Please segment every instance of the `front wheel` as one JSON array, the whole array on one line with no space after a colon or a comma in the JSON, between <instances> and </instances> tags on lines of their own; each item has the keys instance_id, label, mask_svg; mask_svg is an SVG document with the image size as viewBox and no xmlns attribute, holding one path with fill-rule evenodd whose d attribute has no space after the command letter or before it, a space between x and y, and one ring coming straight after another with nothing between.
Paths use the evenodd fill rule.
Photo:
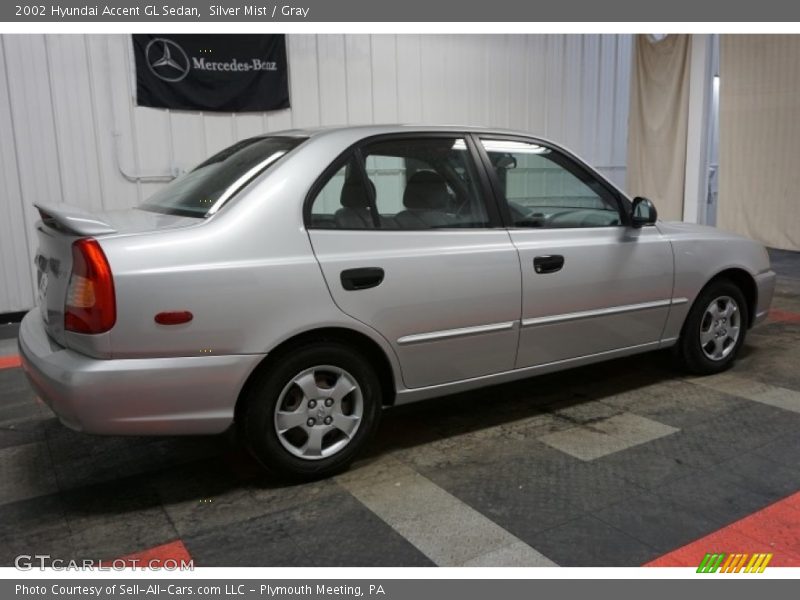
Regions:
<instances>
[{"instance_id":1,"label":"front wheel","mask_svg":"<svg viewBox=\"0 0 800 600\"><path fill-rule=\"evenodd\" d=\"M718 373L730 367L743 343L749 318L747 305L740 288L728 280L719 280L708 285L696 299L687 317L678 346L678 352L683 363L690 372L701 375Z\"/></svg>"},{"instance_id":2,"label":"front wheel","mask_svg":"<svg viewBox=\"0 0 800 600\"><path fill-rule=\"evenodd\" d=\"M310 478L329 476L346 468L376 429L381 412L381 387L373 368L359 353L348 347L337 343L326 342L300 348L276 364L257 381L245 400L244 428L247 445L253 455L268 469L293 477Z\"/></svg>"}]
</instances>

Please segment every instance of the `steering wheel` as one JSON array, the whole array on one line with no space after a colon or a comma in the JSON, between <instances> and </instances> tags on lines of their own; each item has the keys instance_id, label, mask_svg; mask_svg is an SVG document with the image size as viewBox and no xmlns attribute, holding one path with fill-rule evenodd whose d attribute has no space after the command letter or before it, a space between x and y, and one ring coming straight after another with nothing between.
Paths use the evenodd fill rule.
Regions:
<instances>
[{"instance_id":1,"label":"steering wheel","mask_svg":"<svg viewBox=\"0 0 800 600\"><path fill-rule=\"evenodd\" d=\"M610 214L605 214L610 211L599 212L595 210L590 210L580 219L580 226L587 227L605 227L619 224L619 220L618 215L615 214L613 219Z\"/></svg>"},{"instance_id":2,"label":"steering wheel","mask_svg":"<svg viewBox=\"0 0 800 600\"><path fill-rule=\"evenodd\" d=\"M549 215L545 218L545 223L546 225L562 223L567 220L562 217L568 217L572 215L575 211L569 210L567 211L561 211L553 213Z\"/></svg>"}]
</instances>

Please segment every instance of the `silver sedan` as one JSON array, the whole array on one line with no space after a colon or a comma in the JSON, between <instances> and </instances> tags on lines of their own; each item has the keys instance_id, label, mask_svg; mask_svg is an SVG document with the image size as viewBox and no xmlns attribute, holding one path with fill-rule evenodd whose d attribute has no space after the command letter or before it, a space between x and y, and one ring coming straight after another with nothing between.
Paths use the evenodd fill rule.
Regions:
<instances>
[{"instance_id":1,"label":"silver sedan","mask_svg":"<svg viewBox=\"0 0 800 600\"><path fill-rule=\"evenodd\" d=\"M756 242L708 227L658 221L654 205L645 198L631 199L586 164L556 144L521 133L470 128L375 126L285 132L243 140L215 155L134 209L92 214L67 206L37 205L39 305L22 322L19 341L23 365L34 388L67 426L93 434L216 434L235 424L261 464L285 474L309 477L327 475L345 467L377 429L381 408L671 346L690 372L719 373L732 364L749 328L766 317L775 281L765 249Z\"/></svg>"}]
</instances>

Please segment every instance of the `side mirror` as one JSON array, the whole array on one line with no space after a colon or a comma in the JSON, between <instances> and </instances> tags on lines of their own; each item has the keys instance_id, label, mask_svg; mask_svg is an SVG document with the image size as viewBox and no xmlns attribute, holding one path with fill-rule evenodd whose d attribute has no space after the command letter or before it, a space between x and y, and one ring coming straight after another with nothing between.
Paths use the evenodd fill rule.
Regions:
<instances>
[{"instance_id":1,"label":"side mirror","mask_svg":"<svg viewBox=\"0 0 800 600\"><path fill-rule=\"evenodd\" d=\"M631 225L635 228L640 228L647 225L653 225L657 220L657 211L653 203L649 199L642 197L637 197L633 200L631 212Z\"/></svg>"}]
</instances>

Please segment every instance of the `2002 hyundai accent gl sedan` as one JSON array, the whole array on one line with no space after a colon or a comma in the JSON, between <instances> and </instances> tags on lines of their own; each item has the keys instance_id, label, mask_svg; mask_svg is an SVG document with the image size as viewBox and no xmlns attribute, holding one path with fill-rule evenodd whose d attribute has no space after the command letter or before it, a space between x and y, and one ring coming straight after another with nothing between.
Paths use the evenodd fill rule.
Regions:
<instances>
[{"instance_id":1,"label":"2002 hyundai accent gl sedan","mask_svg":"<svg viewBox=\"0 0 800 600\"><path fill-rule=\"evenodd\" d=\"M555 144L522 134L466 128L370 127L287 132L241 141L204 162L134 209L92 215L62 206L39 205L38 249L39 306L22 320L19 342L23 365L35 389L66 425L86 432L108 434L203 434L223 431L236 421L254 455L266 466L293 475L320 476L344 468L375 430L383 407L674 345L689 370L713 374L731 365L748 329L766 316L775 281L765 249L753 241L698 225L656 222L656 210L646 198L632 201L599 174Z\"/></svg>"}]
</instances>

